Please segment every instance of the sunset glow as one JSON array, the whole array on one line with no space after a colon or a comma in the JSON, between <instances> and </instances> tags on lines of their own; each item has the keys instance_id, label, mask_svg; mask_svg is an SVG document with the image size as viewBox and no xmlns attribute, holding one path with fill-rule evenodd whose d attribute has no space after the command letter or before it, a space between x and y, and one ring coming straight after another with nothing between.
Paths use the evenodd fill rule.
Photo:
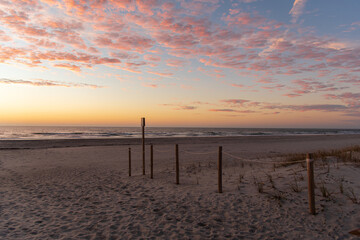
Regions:
<instances>
[{"instance_id":1,"label":"sunset glow","mask_svg":"<svg viewBox=\"0 0 360 240\"><path fill-rule=\"evenodd\" d=\"M292 127L360 128L360 0L337 1L333 0L308 1L304 0L233 0L186 0L172 1L150 0L60 0L2 0L0 4L0 125L87 125L110 126L139 126L140 116L150 119L151 126Z\"/></svg>"}]
</instances>

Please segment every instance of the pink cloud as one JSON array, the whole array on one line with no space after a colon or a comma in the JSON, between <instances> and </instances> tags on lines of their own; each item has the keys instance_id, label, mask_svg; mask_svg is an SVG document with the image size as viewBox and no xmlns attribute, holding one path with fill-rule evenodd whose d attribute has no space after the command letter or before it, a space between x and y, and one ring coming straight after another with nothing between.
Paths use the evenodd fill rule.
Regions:
<instances>
[{"instance_id":1,"label":"pink cloud","mask_svg":"<svg viewBox=\"0 0 360 240\"><path fill-rule=\"evenodd\" d=\"M118 32L118 31L126 29L126 23L120 18L115 17L117 16L113 16L113 17L105 19L104 20L104 21L94 23L92 27L93 27L94 30L99 31L105 32L108 34L110 34ZM116 36L118 36L117 34Z\"/></svg>"},{"instance_id":2,"label":"pink cloud","mask_svg":"<svg viewBox=\"0 0 360 240\"><path fill-rule=\"evenodd\" d=\"M53 29L60 30L81 30L84 28L82 23L77 21L71 20L73 21L59 20L52 20L48 19L42 23L42 26Z\"/></svg>"},{"instance_id":3,"label":"pink cloud","mask_svg":"<svg viewBox=\"0 0 360 240\"><path fill-rule=\"evenodd\" d=\"M161 106L172 107L174 107L171 109L176 110L193 110L198 109L196 108L198 107L189 105L177 104L160 104Z\"/></svg>"},{"instance_id":4,"label":"pink cloud","mask_svg":"<svg viewBox=\"0 0 360 240\"><path fill-rule=\"evenodd\" d=\"M109 54L111 57L123 59L136 59L140 57L134 54L130 54L126 52L110 52Z\"/></svg>"},{"instance_id":5,"label":"pink cloud","mask_svg":"<svg viewBox=\"0 0 360 240\"><path fill-rule=\"evenodd\" d=\"M198 107L192 106L180 106L177 108L174 109L176 110L194 110Z\"/></svg>"},{"instance_id":6,"label":"pink cloud","mask_svg":"<svg viewBox=\"0 0 360 240\"><path fill-rule=\"evenodd\" d=\"M40 1L49 5L57 5L58 3L58 1L56 0L40 0Z\"/></svg>"},{"instance_id":7,"label":"pink cloud","mask_svg":"<svg viewBox=\"0 0 360 240\"><path fill-rule=\"evenodd\" d=\"M343 105L329 104L314 104L312 105L271 105L263 106L263 109L280 109L287 110L304 112L307 111L313 111L332 112L345 111L349 108L348 107Z\"/></svg>"},{"instance_id":8,"label":"pink cloud","mask_svg":"<svg viewBox=\"0 0 360 240\"><path fill-rule=\"evenodd\" d=\"M219 5L217 0L207 1L189 1L183 0L185 1L181 1L181 5L185 10L187 14L196 16L197 15L209 14L215 11L220 5Z\"/></svg>"},{"instance_id":9,"label":"pink cloud","mask_svg":"<svg viewBox=\"0 0 360 240\"><path fill-rule=\"evenodd\" d=\"M168 12L173 10L175 8L175 4L170 2L166 2L162 4L161 8L164 12Z\"/></svg>"},{"instance_id":10,"label":"pink cloud","mask_svg":"<svg viewBox=\"0 0 360 240\"><path fill-rule=\"evenodd\" d=\"M185 61L180 59L170 59L166 60L166 65L173 67L183 67L185 63Z\"/></svg>"},{"instance_id":11,"label":"pink cloud","mask_svg":"<svg viewBox=\"0 0 360 240\"><path fill-rule=\"evenodd\" d=\"M360 110L360 93L356 93L347 92L340 94L327 94L323 96L327 99L330 99L339 100L347 104L349 107L354 108L359 108Z\"/></svg>"},{"instance_id":12,"label":"pink cloud","mask_svg":"<svg viewBox=\"0 0 360 240\"><path fill-rule=\"evenodd\" d=\"M302 96L303 94L312 93L331 91L335 91L347 88L345 87L336 86L336 84L317 81L312 81L312 79L305 79L301 80L294 80L291 82L299 87L294 88L291 93L285 94L282 96L295 97Z\"/></svg>"},{"instance_id":13,"label":"pink cloud","mask_svg":"<svg viewBox=\"0 0 360 240\"><path fill-rule=\"evenodd\" d=\"M62 68L72 71L76 72L80 72L81 70L82 69L78 66L73 64L63 63L59 64L61 63L57 64L52 65L55 67Z\"/></svg>"},{"instance_id":14,"label":"pink cloud","mask_svg":"<svg viewBox=\"0 0 360 240\"><path fill-rule=\"evenodd\" d=\"M290 93L286 94L283 94L283 96L290 97L291 98L298 97L302 96L302 94Z\"/></svg>"},{"instance_id":15,"label":"pink cloud","mask_svg":"<svg viewBox=\"0 0 360 240\"><path fill-rule=\"evenodd\" d=\"M0 62L6 62L13 61L19 58L23 58L27 56L28 54L28 50L23 48L4 47L3 48L0 44Z\"/></svg>"},{"instance_id":16,"label":"pink cloud","mask_svg":"<svg viewBox=\"0 0 360 240\"><path fill-rule=\"evenodd\" d=\"M135 1L133 0L120 0L122 1L116 0L109 0L112 5L116 7L121 9L125 9L130 11L134 11L135 9Z\"/></svg>"},{"instance_id":17,"label":"pink cloud","mask_svg":"<svg viewBox=\"0 0 360 240\"><path fill-rule=\"evenodd\" d=\"M145 84L141 84L145 87L154 88L158 88L158 85L156 84L151 84L143 83Z\"/></svg>"},{"instance_id":18,"label":"pink cloud","mask_svg":"<svg viewBox=\"0 0 360 240\"><path fill-rule=\"evenodd\" d=\"M221 102L232 105L235 105L244 106L245 103L249 103L250 102L249 100L239 99L227 99L225 100L221 100Z\"/></svg>"},{"instance_id":19,"label":"pink cloud","mask_svg":"<svg viewBox=\"0 0 360 240\"><path fill-rule=\"evenodd\" d=\"M149 73L161 76L168 77L173 75L173 73L166 73L154 71L148 71L148 73Z\"/></svg>"},{"instance_id":20,"label":"pink cloud","mask_svg":"<svg viewBox=\"0 0 360 240\"><path fill-rule=\"evenodd\" d=\"M143 61L139 61L141 62L126 62L125 65L129 67L138 67L146 65L147 63Z\"/></svg>"},{"instance_id":21,"label":"pink cloud","mask_svg":"<svg viewBox=\"0 0 360 240\"><path fill-rule=\"evenodd\" d=\"M171 35L167 33L158 33L156 37L157 41L167 47L176 48L189 47L193 47L197 45L198 44L198 40L194 38L194 36L193 35L185 34L181 34Z\"/></svg>"},{"instance_id":22,"label":"pink cloud","mask_svg":"<svg viewBox=\"0 0 360 240\"><path fill-rule=\"evenodd\" d=\"M277 85L273 85L269 86L269 85L261 87L261 88L271 90L275 90L280 91L286 86L282 84L275 84Z\"/></svg>"},{"instance_id":23,"label":"pink cloud","mask_svg":"<svg viewBox=\"0 0 360 240\"><path fill-rule=\"evenodd\" d=\"M214 112L233 112L246 114L253 113L257 113L257 111L249 110L243 110L227 109L209 109L209 111Z\"/></svg>"},{"instance_id":24,"label":"pink cloud","mask_svg":"<svg viewBox=\"0 0 360 240\"><path fill-rule=\"evenodd\" d=\"M4 31L0 30L0 41L6 42L7 41L11 41L12 39L10 36L6 35L6 33Z\"/></svg>"},{"instance_id":25,"label":"pink cloud","mask_svg":"<svg viewBox=\"0 0 360 240\"><path fill-rule=\"evenodd\" d=\"M60 41L64 43L70 44L76 48L83 49L83 50L87 49L86 43L85 42L79 33L72 31L54 30L53 33L55 34L55 38Z\"/></svg>"},{"instance_id":26,"label":"pink cloud","mask_svg":"<svg viewBox=\"0 0 360 240\"><path fill-rule=\"evenodd\" d=\"M116 68L120 69L134 73L140 74L141 72L141 71L135 68L127 67L121 67L117 66Z\"/></svg>"},{"instance_id":27,"label":"pink cloud","mask_svg":"<svg viewBox=\"0 0 360 240\"><path fill-rule=\"evenodd\" d=\"M356 53L360 50L356 46L345 44L334 38L317 36L308 30L299 34L295 31L286 31L286 25L264 17L254 11L246 9L239 3L232 3L229 12L220 17L221 23L214 22L212 16L208 15L221 6L222 2L216 0L212 1L198 0L193 1L183 0L176 3L158 0L124 0L120 1L112 0L67 0L59 1L49 0L35 1L29 0L25 1L16 0L0 2L5 7L0 10L0 21L4 30L0 30L0 41L8 41L12 38L12 47L0 46L0 61L8 63L21 63L30 66L45 67L49 66L64 67L73 71L80 71L81 68L102 65L139 73L143 71L160 76L171 76L175 74L155 70L163 59L168 67L184 67L187 62L204 64L199 70L212 77L220 78L247 73L249 77L258 79L253 87L235 82L232 86L242 88L236 91L253 90L286 91L284 96L295 97L310 93L327 92L336 92L350 86L359 86L360 59ZM303 11L304 1L296 0L290 13L295 19ZM303 73L311 75L317 80L292 79L291 76ZM353 77L335 77L343 73L353 74ZM56 18L51 12L58 13ZM171 68L176 71L181 69Z\"/></svg>"},{"instance_id":28,"label":"pink cloud","mask_svg":"<svg viewBox=\"0 0 360 240\"><path fill-rule=\"evenodd\" d=\"M131 35L129 36L120 36L114 39L115 40L108 38L99 36L95 41L98 47L103 47L112 48L120 50L133 51L141 53L149 49L153 46L154 42L154 41L148 38L138 35Z\"/></svg>"},{"instance_id":29,"label":"pink cloud","mask_svg":"<svg viewBox=\"0 0 360 240\"><path fill-rule=\"evenodd\" d=\"M102 86L95 85L82 83L69 83L57 81L39 79L31 80L26 80L18 79L14 80L14 79L1 78L0 80L0 84L13 84L28 85L40 87L65 87L84 88L102 88Z\"/></svg>"},{"instance_id":30,"label":"pink cloud","mask_svg":"<svg viewBox=\"0 0 360 240\"><path fill-rule=\"evenodd\" d=\"M146 54L145 56L144 54L144 59L150 61L158 62L161 61L161 57L159 56L152 55Z\"/></svg>"},{"instance_id":31,"label":"pink cloud","mask_svg":"<svg viewBox=\"0 0 360 240\"><path fill-rule=\"evenodd\" d=\"M274 79L270 77L261 77L257 80L256 81L256 82L260 83L271 84L269 83L274 83Z\"/></svg>"},{"instance_id":32,"label":"pink cloud","mask_svg":"<svg viewBox=\"0 0 360 240\"><path fill-rule=\"evenodd\" d=\"M138 11L144 14L150 15L154 15L154 13L152 9L159 6L159 1L157 0L140 0L136 1L137 5Z\"/></svg>"},{"instance_id":33,"label":"pink cloud","mask_svg":"<svg viewBox=\"0 0 360 240\"><path fill-rule=\"evenodd\" d=\"M245 85L241 84L231 84L231 86L241 88L247 87Z\"/></svg>"},{"instance_id":34,"label":"pink cloud","mask_svg":"<svg viewBox=\"0 0 360 240\"><path fill-rule=\"evenodd\" d=\"M209 111L216 112L236 112L236 110L232 109L209 109Z\"/></svg>"},{"instance_id":35,"label":"pink cloud","mask_svg":"<svg viewBox=\"0 0 360 240\"><path fill-rule=\"evenodd\" d=\"M36 45L36 46L51 49L60 49L64 48L64 45L47 39L42 39L30 37L27 37L23 39L25 39L29 42L30 42Z\"/></svg>"},{"instance_id":36,"label":"pink cloud","mask_svg":"<svg viewBox=\"0 0 360 240\"><path fill-rule=\"evenodd\" d=\"M295 0L292 8L289 13L290 14L293 16L292 22L295 23L303 12L307 0Z\"/></svg>"}]
</instances>

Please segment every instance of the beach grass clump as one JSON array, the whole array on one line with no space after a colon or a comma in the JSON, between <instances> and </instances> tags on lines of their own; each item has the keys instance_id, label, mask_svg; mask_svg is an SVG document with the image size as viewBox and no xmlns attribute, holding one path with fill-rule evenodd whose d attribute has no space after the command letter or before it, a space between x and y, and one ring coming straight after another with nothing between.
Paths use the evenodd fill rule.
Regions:
<instances>
[{"instance_id":1,"label":"beach grass clump","mask_svg":"<svg viewBox=\"0 0 360 240\"><path fill-rule=\"evenodd\" d=\"M285 167L290 166L297 163L298 161L305 160L306 158L306 154L302 153L295 153L293 154L287 154L283 156L282 155L284 163L280 164L281 167Z\"/></svg>"},{"instance_id":2,"label":"beach grass clump","mask_svg":"<svg viewBox=\"0 0 360 240\"><path fill-rule=\"evenodd\" d=\"M256 186L258 193L263 193L264 191L264 182L258 179L254 176L254 185Z\"/></svg>"},{"instance_id":3,"label":"beach grass clump","mask_svg":"<svg viewBox=\"0 0 360 240\"><path fill-rule=\"evenodd\" d=\"M269 198L269 199L274 200L275 200L279 207L281 207L285 200L287 199L284 192L277 189L274 189L276 190L267 193L267 194Z\"/></svg>"},{"instance_id":4,"label":"beach grass clump","mask_svg":"<svg viewBox=\"0 0 360 240\"><path fill-rule=\"evenodd\" d=\"M344 181L344 177L341 177L339 181L339 192L342 194L344 194L344 187L343 183Z\"/></svg>"},{"instance_id":5,"label":"beach grass clump","mask_svg":"<svg viewBox=\"0 0 360 240\"><path fill-rule=\"evenodd\" d=\"M330 169L329 158L334 157L339 161L351 163L352 162L356 163L360 163L360 145L355 145L357 146L348 147L340 149L334 149L327 151L318 151L313 153L313 159L316 160L321 160L321 164L323 167L327 167L327 170L329 173ZM304 168L306 166L305 162L306 156L306 153L290 153L292 154L288 154L277 156L281 158L283 163L278 165L281 167L286 167L297 163L302 160L304 160L304 162L300 162Z\"/></svg>"},{"instance_id":6,"label":"beach grass clump","mask_svg":"<svg viewBox=\"0 0 360 240\"><path fill-rule=\"evenodd\" d=\"M298 193L302 191L302 188L299 186L298 181L296 177L297 176L294 176L293 180L294 181L290 183L290 187L292 191Z\"/></svg>"},{"instance_id":7,"label":"beach grass clump","mask_svg":"<svg viewBox=\"0 0 360 240\"><path fill-rule=\"evenodd\" d=\"M185 165L185 169L186 173L196 173L197 168L195 164L196 163L191 163L193 164L190 164L186 166Z\"/></svg>"},{"instance_id":8,"label":"beach grass clump","mask_svg":"<svg viewBox=\"0 0 360 240\"><path fill-rule=\"evenodd\" d=\"M331 195L330 191L328 189L323 181L322 181L319 187L321 193L324 198L330 199Z\"/></svg>"},{"instance_id":9,"label":"beach grass clump","mask_svg":"<svg viewBox=\"0 0 360 240\"><path fill-rule=\"evenodd\" d=\"M276 189L276 188L273 178L271 174L266 174L267 177L271 186L271 188Z\"/></svg>"},{"instance_id":10,"label":"beach grass clump","mask_svg":"<svg viewBox=\"0 0 360 240\"><path fill-rule=\"evenodd\" d=\"M262 182L257 182L257 189L259 193L263 193L264 191L264 183Z\"/></svg>"},{"instance_id":11,"label":"beach grass clump","mask_svg":"<svg viewBox=\"0 0 360 240\"><path fill-rule=\"evenodd\" d=\"M279 190L275 190L274 192L270 193L269 194L272 199L279 201L286 200L286 198L284 192L283 192Z\"/></svg>"},{"instance_id":12,"label":"beach grass clump","mask_svg":"<svg viewBox=\"0 0 360 240\"><path fill-rule=\"evenodd\" d=\"M344 195L349 199L355 204L360 204L360 202L357 197L355 193L353 188L351 186L350 188L349 186L348 191L344 192Z\"/></svg>"},{"instance_id":13,"label":"beach grass clump","mask_svg":"<svg viewBox=\"0 0 360 240\"><path fill-rule=\"evenodd\" d=\"M322 159L326 160L327 157L335 157L343 162L360 162L360 158L359 155L360 151L360 147L359 145L355 145L357 146L348 147L340 149L335 149L328 151L319 151L314 154L315 159Z\"/></svg>"},{"instance_id":14,"label":"beach grass clump","mask_svg":"<svg viewBox=\"0 0 360 240\"><path fill-rule=\"evenodd\" d=\"M242 173L239 173L238 178L239 184L242 183L243 179L244 181L244 175L246 174Z\"/></svg>"}]
</instances>

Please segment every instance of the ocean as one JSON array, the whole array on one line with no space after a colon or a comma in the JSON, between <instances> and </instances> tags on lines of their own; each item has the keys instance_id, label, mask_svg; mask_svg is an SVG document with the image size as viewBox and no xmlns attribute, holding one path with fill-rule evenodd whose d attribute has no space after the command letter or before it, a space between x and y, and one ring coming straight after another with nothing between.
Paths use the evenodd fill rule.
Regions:
<instances>
[{"instance_id":1,"label":"ocean","mask_svg":"<svg viewBox=\"0 0 360 240\"><path fill-rule=\"evenodd\" d=\"M32 126L30 127L8 127L0 126L0 140L26 140L49 139L87 139L110 138L141 138L141 127L47 127ZM172 137L208 137L225 136L273 136L296 135L326 135L349 134L360 134L360 129L314 129L286 128L185 128L157 127L145 127L145 136L149 138Z\"/></svg>"}]
</instances>

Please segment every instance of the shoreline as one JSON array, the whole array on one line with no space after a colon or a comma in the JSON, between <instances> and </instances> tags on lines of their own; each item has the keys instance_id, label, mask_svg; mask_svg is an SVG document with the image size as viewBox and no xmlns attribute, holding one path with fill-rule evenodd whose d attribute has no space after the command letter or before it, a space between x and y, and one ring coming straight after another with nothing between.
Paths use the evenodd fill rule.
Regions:
<instances>
[{"instance_id":1,"label":"shoreline","mask_svg":"<svg viewBox=\"0 0 360 240\"><path fill-rule=\"evenodd\" d=\"M181 144L214 144L218 143L225 144L243 144L252 143L267 144L276 142L291 141L289 142L324 141L345 141L354 142L354 146L360 144L360 134L345 134L343 135L301 135L279 136L229 136L225 137L221 136L203 137L173 137L151 138L145 138L145 145L155 144L158 145ZM63 148L76 147L90 147L111 146L140 145L142 140L141 138L113 138L111 139L95 138L87 139L51 139L17 140L0 140L0 150L10 150L33 149Z\"/></svg>"}]
</instances>

